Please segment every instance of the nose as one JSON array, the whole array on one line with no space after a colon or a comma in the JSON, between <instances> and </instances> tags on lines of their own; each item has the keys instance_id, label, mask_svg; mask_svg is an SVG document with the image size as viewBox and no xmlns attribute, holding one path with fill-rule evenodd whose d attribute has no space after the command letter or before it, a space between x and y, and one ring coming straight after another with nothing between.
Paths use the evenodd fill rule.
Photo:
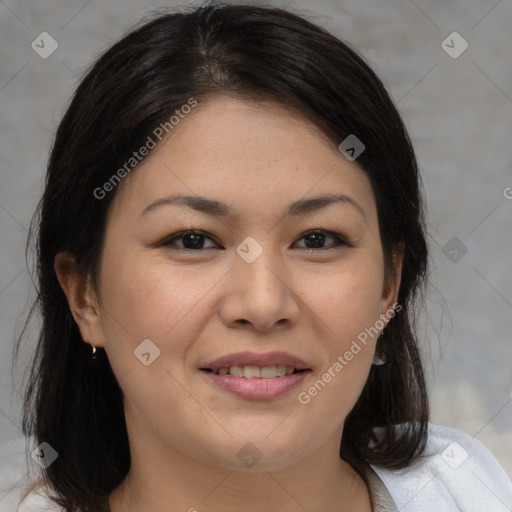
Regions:
<instances>
[{"instance_id":1,"label":"nose","mask_svg":"<svg viewBox=\"0 0 512 512\"><path fill-rule=\"evenodd\" d=\"M237 254L235 255L233 270L228 273L224 299L220 313L223 323L232 328L249 327L256 331L265 332L280 329L289 328L299 320L301 311L301 301L296 290L293 274L281 257L269 249L264 249L260 255L253 261L249 263Z\"/></svg>"}]
</instances>

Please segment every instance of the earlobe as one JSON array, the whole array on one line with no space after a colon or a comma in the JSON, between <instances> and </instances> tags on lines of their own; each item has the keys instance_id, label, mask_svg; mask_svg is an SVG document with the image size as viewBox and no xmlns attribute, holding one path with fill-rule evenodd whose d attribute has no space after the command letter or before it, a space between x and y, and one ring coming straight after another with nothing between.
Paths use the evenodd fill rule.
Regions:
<instances>
[{"instance_id":1,"label":"earlobe","mask_svg":"<svg viewBox=\"0 0 512 512\"><path fill-rule=\"evenodd\" d=\"M92 288L89 282L84 280L78 273L74 256L67 252L60 252L55 256L54 263L54 268L59 283L67 299L71 313L80 330L81 334L83 340L89 343L93 343L91 336L92 326L98 321L98 310L97 305ZM98 346L96 339L94 345Z\"/></svg>"}]
</instances>

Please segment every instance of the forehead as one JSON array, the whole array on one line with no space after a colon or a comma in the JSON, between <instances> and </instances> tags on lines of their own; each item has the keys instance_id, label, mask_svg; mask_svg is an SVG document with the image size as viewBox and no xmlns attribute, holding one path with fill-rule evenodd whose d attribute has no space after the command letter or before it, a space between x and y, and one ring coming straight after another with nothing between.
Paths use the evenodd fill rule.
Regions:
<instances>
[{"instance_id":1,"label":"forehead","mask_svg":"<svg viewBox=\"0 0 512 512\"><path fill-rule=\"evenodd\" d=\"M225 96L215 96L197 106L176 125L170 133L144 161L124 181L115 202L129 208L142 210L158 198L177 193L210 197L232 205L231 211L239 217L251 207L272 209L308 196L329 193L347 194L358 200L366 211L374 207L372 190L366 174L353 162L348 161L331 141L311 122L301 115L275 102L252 102Z\"/></svg>"}]
</instances>

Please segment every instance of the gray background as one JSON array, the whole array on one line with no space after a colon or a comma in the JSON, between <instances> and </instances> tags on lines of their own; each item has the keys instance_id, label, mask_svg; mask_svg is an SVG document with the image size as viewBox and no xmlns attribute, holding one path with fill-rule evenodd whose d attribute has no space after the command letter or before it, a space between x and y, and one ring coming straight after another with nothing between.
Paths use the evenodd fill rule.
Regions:
<instances>
[{"instance_id":1,"label":"gray background","mask_svg":"<svg viewBox=\"0 0 512 512\"><path fill-rule=\"evenodd\" d=\"M428 207L432 283L421 319L421 335L429 381L433 421L458 427L488 446L512 477L512 346L510 333L512 313L511 233L512 203L504 194L512 184L512 0L327 0L312 2L297 0L287 2L275 1L270 4L292 9L346 40L369 60L392 94L411 134L423 176ZM75 0L4 1L0 2L0 376L0 510L13 510L21 479L33 462L25 459L24 441L20 431L20 383L35 340L36 325L32 329L33 336L24 344L21 357L11 376L12 348L34 294L23 257L29 221L42 191L45 164L54 131L80 76L94 56L123 35L141 16L160 6L187 5L170 2ZM44 60L30 46L41 32L48 31L60 46L51 56ZM440 45L455 30L470 44L458 58L452 58ZM461 47L448 39L449 46Z\"/></svg>"}]
</instances>

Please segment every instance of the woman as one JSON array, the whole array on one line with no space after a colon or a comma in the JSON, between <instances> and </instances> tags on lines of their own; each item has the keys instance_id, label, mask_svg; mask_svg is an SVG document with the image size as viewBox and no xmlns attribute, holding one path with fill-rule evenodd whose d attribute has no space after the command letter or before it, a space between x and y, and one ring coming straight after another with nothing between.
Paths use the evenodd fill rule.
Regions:
<instances>
[{"instance_id":1,"label":"woman","mask_svg":"<svg viewBox=\"0 0 512 512\"><path fill-rule=\"evenodd\" d=\"M354 51L324 30L285 10L258 7L206 5L189 13L163 15L131 32L101 56L83 79L57 131L39 214L39 295L43 324L25 404L25 434L36 438L32 458L43 468L42 477L19 510L108 511L387 511L512 510L512 486L503 469L482 444L455 429L429 424L428 400L413 321L416 296L425 284L427 257L420 179L407 131L380 80Z\"/></svg>"}]
</instances>

